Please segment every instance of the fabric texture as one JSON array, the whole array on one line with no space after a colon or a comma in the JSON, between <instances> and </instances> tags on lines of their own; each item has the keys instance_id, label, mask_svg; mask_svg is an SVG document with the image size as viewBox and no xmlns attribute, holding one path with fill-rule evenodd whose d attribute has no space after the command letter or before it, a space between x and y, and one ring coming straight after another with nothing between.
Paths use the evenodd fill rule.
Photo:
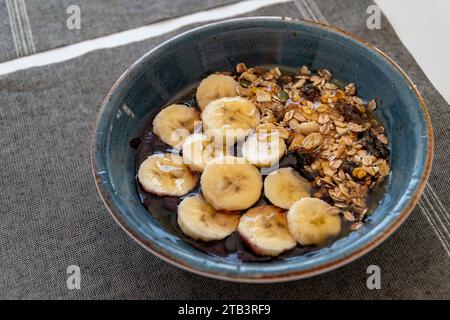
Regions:
<instances>
[{"instance_id":1,"label":"fabric texture","mask_svg":"<svg viewBox=\"0 0 450 320\"><path fill-rule=\"evenodd\" d=\"M230 3L236 2L239 0L179 0L175 1L159 0L48 0L44 1L38 0L0 0L0 62L17 58L78 42L138 27L162 20L193 13ZM80 29L73 28L76 24L74 19L79 16Z\"/></svg>"},{"instance_id":2,"label":"fabric texture","mask_svg":"<svg viewBox=\"0 0 450 320\"><path fill-rule=\"evenodd\" d=\"M447 181L450 153L447 147L449 139L450 107L433 87L395 34L388 21L383 17L380 30L368 30L366 24L368 1L348 0L337 2L322 0L301 0L268 7L251 13L251 15L276 15L321 20L350 31L379 47L398 62L417 84L430 111L435 131L436 147L434 167L424 196L409 218L392 236L376 249L352 263L331 272L308 279L279 284L241 284L214 280L187 272L165 262L146 251L125 234L109 215L97 193L90 170L89 145L93 122L101 102L115 80L129 64L153 47L192 26L165 35L122 47L92 52L76 59L57 64L22 71L0 77L0 158L0 204L0 298L11 299L347 299L422 299L427 298L450 299L449 218L449 187ZM81 269L81 290L68 290L66 284L68 265L78 265ZM381 290L368 290L366 283L368 275L366 271L369 265L378 265L381 269Z\"/></svg>"}]
</instances>

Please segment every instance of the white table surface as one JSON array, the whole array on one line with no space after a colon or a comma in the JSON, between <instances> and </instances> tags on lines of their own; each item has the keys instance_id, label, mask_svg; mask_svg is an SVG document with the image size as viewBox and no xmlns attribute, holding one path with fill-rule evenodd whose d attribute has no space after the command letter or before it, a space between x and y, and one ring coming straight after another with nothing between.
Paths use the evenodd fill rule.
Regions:
<instances>
[{"instance_id":1,"label":"white table surface","mask_svg":"<svg viewBox=\"0 0 450 320\"><path fill-rule=\"evenodd\" d=\"M389 20L403 43L412 54L429 79L446 100L450 104L450 0L375 0ZM55 49L6 62L0 64L0 75L9 73L24 69L56 63L71 59L94 50L109 48L147 39L179 28L193 23L226 18L254 10L275 3L287 2L290 0L248 0L237 3L159 22L149 25Z\"/></svg>"},{"instance_id":2,"label":"white table surface","mask_svg":"<svg viewBox=\"0 0 450 320\"><path fill-rule=\"evenodd\" d=\"M412 54L431 82L446 100L450 104L450 0L375 0L389 20L402 42Z\"/></svg>"}]
</instances>

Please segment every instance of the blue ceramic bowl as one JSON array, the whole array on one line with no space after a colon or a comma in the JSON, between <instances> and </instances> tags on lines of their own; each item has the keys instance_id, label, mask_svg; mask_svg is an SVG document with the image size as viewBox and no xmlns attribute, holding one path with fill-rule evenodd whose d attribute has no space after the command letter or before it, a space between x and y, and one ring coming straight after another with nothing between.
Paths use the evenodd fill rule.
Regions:
<instances>
[{"instance_id":1,"label":"blue ceramic bowl","mask_svg":"<svg viewBox=\"0 0 450 320\"><path fill-rule=\"evenodd\" d=\"M92 147L92 158L93 170L99 192L112 215L128 234L145 248L168 262L193 272L216 278L246 282L272 282L289 280L312 276L341 266L363 255L386 239L407 217L420 197L431 168L433 143L431 123L425 106L413 83L391 59L377 49L347 33L330 26L284 18L258 17L231 20L207 25L182 34L162 44L145 55L132 65L117 81L103 102L96 124ZM330 69L336 79L357 84L358 95L364 99L376 98L379 106L376 112L385 125L390 143L392 172L387 183L387 190L375 211L362 228L318 251L302 256L266 263L236 263L202 253L183 241L176 235L165 230L140 203L135 184L134 152L129 146L130 139L139 136L148 114L166 104L198 83L207 73L217 70L232 70L238 61L252 65L278 65L288 67L307 65L314 69L325 68Z\"/></svg>"}]
</instances>

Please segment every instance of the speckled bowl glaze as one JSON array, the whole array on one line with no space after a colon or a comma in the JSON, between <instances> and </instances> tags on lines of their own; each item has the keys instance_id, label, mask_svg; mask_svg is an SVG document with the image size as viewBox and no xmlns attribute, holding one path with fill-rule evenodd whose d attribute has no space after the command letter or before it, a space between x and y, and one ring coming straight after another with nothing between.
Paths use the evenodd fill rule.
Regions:
<instances>
[{"instance_id":1,"label":"speckled bowl glaze","mask_svg":"<svg viewBox=\"0 0 450 320\"><path fill-rule=\"evenodd\" d=\"M374 248L396 230L409 214L420 197L431 168L433 149L432 128L427 110L413 83L393 61L379 50L348 33L326 25L292 19L268 17L257 17L231 20L203 26L182 34L162 44L145 55L128 68L117 81L104 100L96 122L92 146L92 167L99 192L113 217L128 234L150 252L175 265L193 272L215 278L245 282L273 282L297 279L316 275L336 268L352 261ZM379 106L376 112L385 125L390 142L392 171L387 184L387 189L378 206L362 228L318 251L302 256L265 263L242 263L232 262L202 253L164 229L140 203L135 184L134 158L135 152L129 145L130 139L139 136L148 115L153 110L173 101L178 96L194 86L208 73L217 70L232 70L237 62L244 62L250 65L277 65L291 67L298 67L304 64L314 68L328 68L336 79L357 84L359 96L365 99L376 98Z\"/></svg>"}]
</instances>

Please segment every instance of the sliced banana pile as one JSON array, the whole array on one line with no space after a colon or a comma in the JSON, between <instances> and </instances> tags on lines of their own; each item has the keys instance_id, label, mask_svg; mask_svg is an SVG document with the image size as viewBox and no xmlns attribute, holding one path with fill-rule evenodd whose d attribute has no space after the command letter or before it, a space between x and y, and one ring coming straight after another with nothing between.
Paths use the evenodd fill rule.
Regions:
<instances>
[{"instance_id":1,"label":"sliced banana pile","mask_svg":"<svg viewBox=\"0 0 450 320\"><path fill-rule=\"evenodd\" d=\"M287 217L289 231L299 244L304 245L318 245L322 244L331 237L338 235L341 230L341 220L339 216L330 214L330 205L324 201L316 198L305 197L295 203L289 210Z\"/></svg>"},{"instance_id":2,"label":"sliced banana pile","mask_svg":"<svg viewBox=\"0 0 450 320\"><path fill-rule=\"evenodd\" d=\"M263 123L259 110L253 102L237 95L237 82L233 77L214 73L202 81L197 89L196 97L201 113L194 108L179 104L173 104L163 109L153 120L153 131L163 142L182 151L181 155L166 153L150 155L140 166L137 176L139 182L146 191L161 196L184 196L196 187L198 180L197 172L201 173L200 184L201 194L186 196L179 205L177 215L178 225L187 236L200 241L215 241L224 239L237 230L241 238L257 255L273 257L291 249L298 243L302 245L321 244L341 231L340 216L330 214L330 205L316 198L311 198L311 184L292 168L282 168L272 172L264 180L259 169L276 165L284 156L287 150L285 141L290 133L286 130L254 130L269 127L267 123ZM233 147L240 140L242 157L235 157ZM261 199L262 192L271 204L252 207ZM200 118L204 132L198 132L196 125Z\"/></svg>"},{"instance_id":3,"label":"sliced banana pile","mask_svg":"<svg viewBox=\"0 0 450 320\"><path fill-rule=\"evenodd\" d=\"M200 180L202 194L205 198L216 210L223 211L236 211L248 209L260 199L263 184L262 180L262 176L259 170L251 164L246 163L244 159L231 156L216 158L207 165L204 170Z\"/></svg>"},{"instance_id":4,"label":"sliced banana pile","mask_svg":"<svg viewBox=\"0 0 450 320\"><path fill-rule=\"evenodd\" d=\"M138 173L138 179L143 188L148 192L156 194L160 196L181 196L186 194L196 186L198 178L183 162L183 160L181 156L169 153L163 154L155 154L147 158L140 166Z\"/></svg>"},{"instance_id":5,"label":"sliced banana pile","mask_svg":"<svg viewBox=\"0 0 450 320\"><path fill-rule=\"evenodd\" d=\"M182 143L185 138L194 132L194 125L196 121L200 121L200 116L196 109L180 104L173 104L160 111L153 121L153 132L165 143L173 147L177 147Z\"/></svg>"},{"instance_id":6,"label":"sliced banana pile","mask_svg":"<svg viewBox=\"0 0 450 320\"><path fill-rule=\"evenodd\" d=\"M208 104L212 101L220 98L227 97L233 97L237 95L237 88L238 84L233 77L227 75L217 74L211 74L201 82L197 89L196 95L196 99L201 110L203 111Z\"/></svg>"},{"instance_id":7,"label":"sliced banana pile","mask_svg":"<svg viewBox=\"0 0 450 320\"><path fill-rule=\"evenodd\" d=\"M276 256L296 246L296 241L289 232L287 224L286 213L280 208L270 205L258 206L247 211L240 219L238 227L238 231L241 237L252 249L256 254L264 256Z\"/></svg>"},{"instance_id":8,"label":"sliced banana pile","mask_svg":"<svg viewBox=\"0 0 450 320\"><path fill-rule=\"evenodd\" d=\"M288 210L294 203L302 198L311 196L311 186L309 182L298 174L293 168L281 168L269 174L264 181L264 194L269 201L277 206Z\"/></svg>"},{"instance_id":9,"label":"sliced banana pile","mask_svg":"<svg viewBox=\"0 0 450 320\"><path fill-rule=\"evenodd\" d=\"M203 123L203 127L207 134L213 136L226 142L238 140L245 138L257 125L260 119L260 114L258 108L251 102L245 98L237 97L225 97L213 101L208 104L202 113L201 116Z\"/></svg>"},{"instance_id":10,"label":"sliced banana pile","mask_svg":"<svg viewBox=\"0 0 450 320\"><path fill-rule=\"evenodd\" d=\"M206 241L220 240L225 238L235 231L239 221L239 214L229 214L217 212L214 208L207 203L201 195L185 197L178 207L178 224L183 232L190 237L197 240Z\"/></svg>"}]
</instances>

